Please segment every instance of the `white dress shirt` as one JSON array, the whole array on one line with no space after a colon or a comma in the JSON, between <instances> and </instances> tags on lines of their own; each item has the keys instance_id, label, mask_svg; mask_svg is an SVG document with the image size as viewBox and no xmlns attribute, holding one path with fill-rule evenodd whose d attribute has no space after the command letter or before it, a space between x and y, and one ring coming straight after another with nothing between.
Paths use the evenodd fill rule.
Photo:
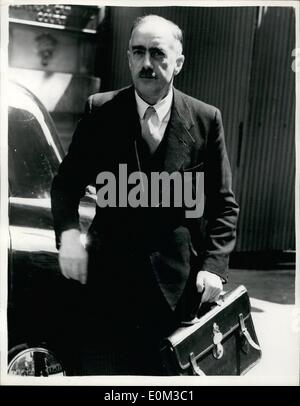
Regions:
<instances>
[{"instance_id":1,"label":"white dress shirt","mask_svg":"<svg viewBox=\"0 0 300 406\"><path fill-rule=\"evenodd\" d=\"M137 109L139 116L141 125L145 113L148 107L150 106L154 108L156 112L151 118L152 124L158 130L161 142L170 118L171 112L171 107L173 99L173 89L171 88L168 94L160 101L154 105L150 105L143 100L135 90L135 96L137 105Z\"/></svg>"}]
</instances>

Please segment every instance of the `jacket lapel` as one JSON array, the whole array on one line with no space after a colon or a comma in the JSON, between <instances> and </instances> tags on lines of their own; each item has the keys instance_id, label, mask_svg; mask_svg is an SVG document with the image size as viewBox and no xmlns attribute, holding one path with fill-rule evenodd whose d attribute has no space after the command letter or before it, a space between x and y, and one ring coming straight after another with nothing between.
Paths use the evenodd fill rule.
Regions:
<instances>
[{"instance_id":1,"label":"jacket lapel","mask_svg":"<svg viewBox=\"0 0 300 406\"><path fill-rule=\"evenodd\" d=\"M191 112L183 94L174 88L174 98L172 106L171 115L167 130L166 137L167 135L166 142L167 146L163 169L169 173L179 170L190 151L191 147L195 141L190 132L190 130L194 124Z\"/></svg>"},{"instance_id":2,"label":"jacket lapel","mask_svg":"<svg viewBox=\"0 0 300 406\"><path fill-rule=\"evenodd\" d=\"M119 102L120 105L118 111L122 111L122 113L119 122L117 123L123 131L121 132L126 134L130 138L125 141L134 141L140 134L141 130L139 118L136 106L136 102L134 92L134 87L130 86L120 95Z\"/></svg>"},{"instance_id":3,"label":"jacket lapel","mask_svg":"<svg viewBox=\"0 0 300 406\"><path fill-rule=\"evenodd\" d=\"M171 110L171 114L166 133L166 150L162 169L170 174L180 169L189 153L191 148L195 141L190 132L194 124L191 112L185 97L181 92L174 88L174 97ZM134 141L140 136L141 130L139 118L136 107L136 102L134 92L134 87L130 85L123 93L119 99L120 107L122 113L117 124L120 128L121 132L127 134L123 139L121 150L124 152L129 149L133 152L134 146Z\"/></svg>"},{"instance_id":4,"label":"jacket lapel","mask_svg":"<svg viewBox=\"0 0 300 406\"><path fill-rule=\"evenodd\" d=\"M132 86L127 88L117 96L116 105L114 110L121 113L118 116L113 118L114 119L113 123L114 129L111 134L112 134L116 158L118 162L127 163L128 167L128 170L135 171L139 171L136 157L135 146L135 142L138 137L140 137L141 129L138 113L136 107L136 102L134 92L134 87Z\"/></svg>"}]
</instances>

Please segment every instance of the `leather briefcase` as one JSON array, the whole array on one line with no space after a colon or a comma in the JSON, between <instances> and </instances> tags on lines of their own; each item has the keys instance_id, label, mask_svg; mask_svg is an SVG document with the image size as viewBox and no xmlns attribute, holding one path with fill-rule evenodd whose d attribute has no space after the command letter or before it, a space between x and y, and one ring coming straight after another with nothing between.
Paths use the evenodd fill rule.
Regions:
<instances>
[{"instance_id":1,"label":"leather briefcase","mask_svg":"<svg viewBox=\"0 0 300 406\"><path fill-rule=\"evenodd\" d=\"M171 375L243 375L261 359L261 350L259 346L252 319L248 292L243 285L227 293L204 315L189 322L185 322L172 334L164 340L161 349L161 353L166 374Z\"/></svg>"}]
</instances>

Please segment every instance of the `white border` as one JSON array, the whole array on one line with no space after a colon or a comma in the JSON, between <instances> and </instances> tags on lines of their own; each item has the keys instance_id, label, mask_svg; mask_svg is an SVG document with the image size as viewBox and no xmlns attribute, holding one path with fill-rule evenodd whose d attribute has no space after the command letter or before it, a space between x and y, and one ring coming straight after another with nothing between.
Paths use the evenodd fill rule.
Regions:
<instances>
[{"instance_id":1,"label":"white border","mask_svg":"<svg viewBox=\"0 0 300 406\"><path fill-rule=\"evenodd\" d=\"M0 38L1 42L0 53L0 119L1 126L0 139L0 271L0 358L0 385L2 382L2 377L3 371L6 371L7 347L7 320L6 316L7 300L7 262L8 240L8 168L7 163L8 159L7 136L8 129L7 120L7 99L5 96L7 93L7 85L8 55L7 51L8 45L8 7L0 7Z\"/></svg>"},{"instance_id":2,"label":"white border","mask_svg":"<svg viewBox=\"0 0 300 406\"><path fill-rule=\"evenodd\" d=\"M298 1L271 1L267 0L253 1L246 0L234 1L176 0L154 0L150 1L140 0L122 1L118 0L102 1L65 0L51 1L44 0L18 1L10 1L0 0L1 36L1 69L0 88L1 92L0 105L1 132L0 157L0 211L0 223L1 227L0 234L0 266L1 272L0 295L0 385L21 385L48 386L57 385L66 386L70 385L81 386L91 385L100 386L112 385L117 386L171 386L200 386L233 385L237 386L248 385L254 385L258 386L265 385L275 386L290 385L299 385L299 377L255 377L246 375L241 377L141 377L124 376L120 377L103 376L99 377L58 377L49 379L25 377L12 377L7 375L6 370L7 347L6 330L7 276L7 270L8 213L7 206L8 184L7 161L7 103L5 95L7 94L7 79L8 58L7 54L8 40L8 5L35 4L72 4L110 6L132 6L136 7L147 6L181 6L216 7L261 6L294 7L296 12L296 48L299 48L299 27L300 7ZM296 241L297 253L296 276L296 307L300 311L299 243L300 186L300 168L298 160L300 149L300 141L298 135L295 140L296 152L296 196L295 200L296 206ZM298 96L300 87L299 78L299 72L296 72L296 135L300 132L299 100Z\"/></svg>"}]
</instances>

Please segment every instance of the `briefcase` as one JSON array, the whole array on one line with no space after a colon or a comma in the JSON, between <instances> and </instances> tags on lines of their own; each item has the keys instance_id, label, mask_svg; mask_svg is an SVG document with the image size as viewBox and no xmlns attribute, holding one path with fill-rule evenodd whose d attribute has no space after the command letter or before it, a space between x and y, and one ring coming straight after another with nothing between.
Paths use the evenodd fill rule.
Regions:
<instances>
[{"instance_id":1,"label":"briefcase","mask_svg":"<svg viewBox=\"0 0 300 406\"><path fill-rule=\"evenodd\" d=\"M161 354L166 375L243 375L259 362L262 355L252 320L250 304L248 293L245 287L242 285L227 293L206 313L190 322L185 322L172 334L164 340L161 349Z\"/></svg>"}]
</instances>

